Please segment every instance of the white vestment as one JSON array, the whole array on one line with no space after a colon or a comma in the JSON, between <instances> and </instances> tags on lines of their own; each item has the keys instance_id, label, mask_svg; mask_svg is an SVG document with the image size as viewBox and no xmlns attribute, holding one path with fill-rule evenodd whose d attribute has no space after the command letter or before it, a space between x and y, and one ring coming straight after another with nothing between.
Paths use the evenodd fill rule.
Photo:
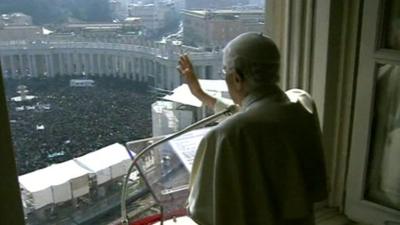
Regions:
<instances>
[{"instance_id":1,"label":"white vestment","mask_svg":"<svg viewBox=\"0 0 400 225\"><path fill-rule=\"evenodd\" d=\"M297 90L288 95L278 89L273 93L264 91L248 96L243 102L241 111L224 121L214 128L203 138L197 151L192 170L188 203L188 210L192 219L200 225L286 225L290 224L305 225L313 224L313 203L326 198L326 181L320 132L314 104L308 94ZM300 93L301 97L293 101L292 96Z\"/></svg>"}]
</instances>

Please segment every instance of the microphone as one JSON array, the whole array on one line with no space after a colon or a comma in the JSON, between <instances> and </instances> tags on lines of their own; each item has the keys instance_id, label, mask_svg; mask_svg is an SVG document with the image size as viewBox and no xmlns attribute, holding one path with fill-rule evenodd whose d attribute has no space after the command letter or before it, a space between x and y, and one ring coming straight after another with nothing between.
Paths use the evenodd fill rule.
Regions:
<instances>
[{"instance_id":1,"label":"microphone","mask_svg":"<svg viewBox=\"0 0 400 225\"><path fill-rule=\"evenodd\" d=\"M230 105L224 110L211 116L205 118L187 127L182 130L168 136L150 145L145 148L139 153L136 156L132 161L124 180L122 188L121 199L121 221L123 225L128 225L129 223L126 210L127 188L129 177L132 172L133 168L137 163L138 160L147 152L155 147L160 145L176 137L195 129L216 121L224 116L229 116L234 114L239 111L239 107L236 105ZM156 202L158 200L155 198Z\"/></svg>"}]
</instances>

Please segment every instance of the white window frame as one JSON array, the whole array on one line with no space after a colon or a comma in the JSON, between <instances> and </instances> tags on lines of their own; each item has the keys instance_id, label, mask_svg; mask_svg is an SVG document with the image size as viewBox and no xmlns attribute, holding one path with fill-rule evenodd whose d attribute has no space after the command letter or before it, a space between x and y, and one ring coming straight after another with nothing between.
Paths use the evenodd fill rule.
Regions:
<instances>
[{"instance_id":1,"label":"white window frame","mask_svg":"<svg viewBox=\"0 0 400 225\"><path fill-rule=\"evenodd\" d=\"M396 64L400 65L400 52L398 51L383 49L379 47L383 23L384 7L385 0L365 0L364 5L362 23L363 23L360 44L360 49L357 81L353 119L353 129L351 139L351 147L347 180L347 186L345 212L348 217L356 221L376 225L395 225L400 224L400 211L393 209L365 199L364 195L366 188L366 184L368 164L368 156L370 149L371 132L373 115L374 99L374 94L376 82L376 67L378 63L392 64Z\"/></svg>"}]
</instances>

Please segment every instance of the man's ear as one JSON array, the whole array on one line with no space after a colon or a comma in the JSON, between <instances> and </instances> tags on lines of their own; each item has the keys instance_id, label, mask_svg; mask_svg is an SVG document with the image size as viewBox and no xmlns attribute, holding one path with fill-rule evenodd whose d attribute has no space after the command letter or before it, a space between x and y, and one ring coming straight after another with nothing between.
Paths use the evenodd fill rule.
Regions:
<instances>
[{"instance_id":1,"label":"man's ear","mask_svg":"<svg viewBox=\"0 0 400 225\"><path fill-rule=\"evenodd\" d=\"M236 90L240 91L243 90L244 86L244 81L241 75L235 71L233 73L233 81L235 82L233 82L236 89Z\"/></svg>"}]
</instances>

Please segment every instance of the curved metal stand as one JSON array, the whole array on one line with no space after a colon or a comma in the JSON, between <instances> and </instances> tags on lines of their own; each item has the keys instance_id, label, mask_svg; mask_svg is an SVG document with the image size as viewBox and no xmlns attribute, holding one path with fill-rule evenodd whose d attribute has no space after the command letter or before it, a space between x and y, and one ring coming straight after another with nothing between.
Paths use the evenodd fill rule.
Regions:
<instances>
[{"instance_id":1,"label":"curved metal stand","mask_svg":"<svg viewBox=\"0 0 400 225\"><path fill-rule=\"evenodd\" d=\"M139 153L136 156L133 160L129 168L124 180L122 188L121 199L121 221L123 225L129 225L129 222L126 209L127 190L127 186L129 179L129 177L133 170L134 166L135 166L140 170L137 164L138 160L146 153L150 150L174 138L192 130L208 124L217 120L223 116L228 116L233 114L238 111L238 107L235 105L231 105L225 110L221 112L211 116L203 119L191 125L176 133L170 135L150 145L145 148ZM161 215L161 225L163 224L163 215ZM150 191L152 189L149 187ZM146 181L146 185L148 185Z\"/></svg>"}]
</instances>

